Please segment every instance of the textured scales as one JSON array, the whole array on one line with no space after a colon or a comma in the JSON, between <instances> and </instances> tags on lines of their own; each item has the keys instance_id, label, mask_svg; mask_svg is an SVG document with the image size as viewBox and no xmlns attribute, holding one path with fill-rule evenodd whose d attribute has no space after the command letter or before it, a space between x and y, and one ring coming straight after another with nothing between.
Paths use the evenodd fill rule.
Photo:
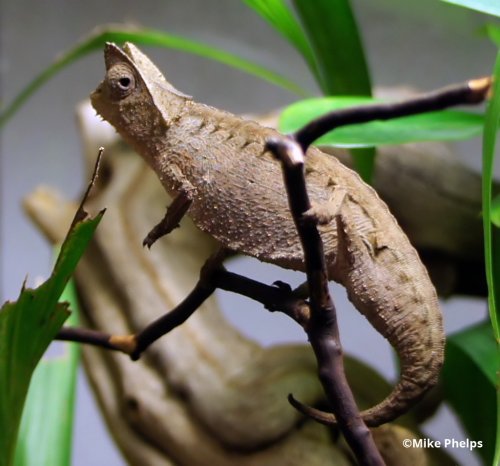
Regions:
<instances>
[{"instance_id":1,"label":"textured scales","mask_svg":"<svg viewBox=\"0 0 500 466\"><path fill-rule=\"evenodd\" d=\"M126 44L122 50L113 44L107 44L105 49L106 77L91 97L94 109L115 127L125 140L135 148L156 172L167 192L175 198L179 194L188 196L191 202L187 213L199 228L213 236L225 247L286 268L304 270L303 253L289 209L280 165L264 148L266 139L278 132L220 110L198 103L175 89L148 58L132 44ZM326 206L337 198L337 206L331 221L321 227L330 278L344 285L353 304L394 347L401 360L401 378L390 395L378 405L362 413L367 424L374 426L390 421L402 414L436 382L443 360L444 338L441 315L435 290L415 250L375 191L361 180L357 174L315 148L310 148L307 153L306 176L310 197L315 206ZM323 422L335 422L333 415L312 411L313 415Z\"/></svg>"}]
</instances>

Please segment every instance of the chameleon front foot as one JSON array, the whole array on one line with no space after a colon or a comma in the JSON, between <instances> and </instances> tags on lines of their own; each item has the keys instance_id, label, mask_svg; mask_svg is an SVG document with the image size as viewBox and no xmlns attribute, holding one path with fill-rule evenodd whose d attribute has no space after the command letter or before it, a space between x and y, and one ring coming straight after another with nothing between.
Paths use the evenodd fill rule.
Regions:
<instances>
[{"instance_id":1,"label":"chameleon front foot","mask_svg":"<svg viewBox=\"0 0 500 466\"><path fill-rule=\"evenodd\" d=\"M186 192L181 191L174 199L171 205L167 208L167 212L161 221L156 225L153 228L148 234L143 241L143 246L147 246L149 248L160 238L168 234L176 228L178 227L181 220L191 205L192 201L192 197Z\"/></svg>"},{"instance_id":2,"label":"chameleon front foot","mask_svg":"<svg viewBox=\"0 0 500 466\"><path fill-rule=\"evenodd\" d=\"M161 237L166 235L172 231L180 225L178 223L172 226L171 222L165 221L167 218L167 214L158 224L154 226L152 230L146 236L143 241L143 246L149 248Z\"/></svg>"}]
</instances>

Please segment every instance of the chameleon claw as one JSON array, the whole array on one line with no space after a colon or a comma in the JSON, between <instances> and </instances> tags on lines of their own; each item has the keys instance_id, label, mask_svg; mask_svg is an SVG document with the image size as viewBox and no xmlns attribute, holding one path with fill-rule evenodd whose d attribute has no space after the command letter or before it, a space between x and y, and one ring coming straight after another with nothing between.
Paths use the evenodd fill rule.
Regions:
<instances>
[{"instance_id":1,"label":"chameleon claw","mask_svg":"<svg viewBox=\"0 0 500 466\"><path fill-rule=\"evenodd\" d=\"M289 394L288 399L289 403L297 410L307 417L327 426L333 426L338 425L334 415L331 413L325 412L309 406L299 401L291 394Z\"/></svg>"},{"instance_id":2,"label":"chameleon claw","mask_svg":"<svg viewBox=\"0 0 500 466\"><path fill-rule=\"evenodd\" d=\"M156 239L150 236L150 234L148 234L144 239L142 243L143 247L147 247L149 250L154 243L155 243Z\"/></svg>"}]
</instances>

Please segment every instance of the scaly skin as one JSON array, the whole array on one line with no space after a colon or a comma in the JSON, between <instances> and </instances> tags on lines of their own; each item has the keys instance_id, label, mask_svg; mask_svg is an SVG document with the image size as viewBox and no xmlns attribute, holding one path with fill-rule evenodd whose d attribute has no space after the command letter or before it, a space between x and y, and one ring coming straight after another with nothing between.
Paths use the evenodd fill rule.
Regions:
<instances>
[{"instance_id":1,"label":"scaly skin","mask_svg":"<svg viewBox=\"0 0 500 466\"><path fill-rule=\"evenodd\" d=\"M213 236L226 248L290 269L304 270L303 253L289 209L280 164L264 149L266 138L279 135L276 131L194 101L171 86L149 59L131 44L126 44L123 51L111 43L105 49L106 79L91 96L93 106L153 168L168 193L175 197L180 194L191 199L188 214L199 228ZM375 191L361 180L358 175L333 158L311 147L306 157L306 179L311 200L315 206L333 208L332 221L320 227L330 278L344 285L353 304L390 343L398 353L401 363L401 378L393 391L384 401L361 414L368 425L375 426L390 421L402 414L429 389L435 385L443 360L444 338L441 315L435 290L415 250ZM310 411L319 421L327 423L335 422L333 415ZM336 206L331 206L333 198L337 200Z\"/></svg>"}]
</instances>

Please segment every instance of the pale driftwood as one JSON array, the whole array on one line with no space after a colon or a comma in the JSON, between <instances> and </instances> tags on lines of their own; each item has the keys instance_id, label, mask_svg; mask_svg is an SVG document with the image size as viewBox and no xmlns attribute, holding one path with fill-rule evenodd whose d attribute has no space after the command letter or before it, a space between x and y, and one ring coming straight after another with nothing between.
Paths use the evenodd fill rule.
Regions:
<instances>
[{"instance_id":1,"label":"pale driftwood","mask_svg":"<svg viewBox=\"0 0 500 466\"><path fill-rule=\"evenodd\" d=\"M298 428L300 417L287 405L286 396L291 390L304 401L312 404L323 398L313 357L306 346L284 346L265 349L245 338L223 320L213 299L179 328L155 344L140 361L133 363L124 355L88 348L84 352L86 369L111 431L130 464L143 465L247 465L336 465L349 464L348 456L340 445L334 443L325 427L310 423ZM97 194L90 205L94 211L106 206L108 210L97 232L96 240L78 269L77 282L84 304L84 318L88 324L108 332L121 334L134 332L181 301L196 282L201 265L215 245L187 222L148 252L141 247L142 239L167 202L159 184L138 158L130 154L107 133L102 133L96 143L94 125L82 126L86 135L89 166L93 163L97 146L105 144L108 148ZM40 191L27 203L30 213L52 241L60 240L72 215L72 207L47 191ZM408 451L401 447L400 436L412 436L409 431L401 427L387 426L375 434L380 445L385 445L384 455L388 464L406 464L410 454L412 464L427 464L423 450ZM359 404L369 406L383 398L390 387L359 363L348 361L347 366L354 392L362 397ZM411 418L406 422L415 429Z\"/></svg>"}]
</instances>

